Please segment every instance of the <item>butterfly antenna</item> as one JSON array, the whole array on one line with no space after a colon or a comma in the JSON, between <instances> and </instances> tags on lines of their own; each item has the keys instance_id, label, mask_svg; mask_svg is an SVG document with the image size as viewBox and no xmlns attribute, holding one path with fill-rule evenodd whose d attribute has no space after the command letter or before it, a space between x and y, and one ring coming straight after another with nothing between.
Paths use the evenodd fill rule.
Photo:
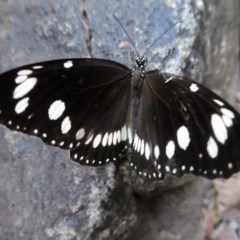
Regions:
<instances>
[{"instance_id":1,"label":"butterfly antenna","mask_svg":"<svg viewBox=\"0 0 240 240\"><path fill-rule=\"evenodd\" d=\"M144 57L146 54L153 45L165 34L177 24L182 21L180 19L179 21L175 23L167 29L153 42L147 49L143 55Z\"/></svg>"},{"instance_id":2,"label":"butterfly antenna","mask_svg":"<svg viewBox=\"0 0 240 240\"><path fill-rule=\"evenodd\" d=\"M140 58L140 56L135 45L127 32L118 18L114 15L113 14L114 17L117 21L126 34L133 46L139 58Z\"/></svg>"}]
</instances>

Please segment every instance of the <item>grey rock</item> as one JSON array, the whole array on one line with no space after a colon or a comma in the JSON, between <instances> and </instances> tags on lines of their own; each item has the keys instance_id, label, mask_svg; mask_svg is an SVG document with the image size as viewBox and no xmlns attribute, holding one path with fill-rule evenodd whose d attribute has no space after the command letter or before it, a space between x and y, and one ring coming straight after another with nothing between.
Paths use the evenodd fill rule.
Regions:
<instances>
[{"instance_id":1,"label":"grey rock","mask_svg":"<svg viewBox=\"0 0 240 240\"><path fill-rule=\"evenodd\" d=\"M186 184L180 187L172 189L160 195L156 195L153 197L147 199L137 198L138 210L143 213L139 216L139 223L138 228L134 231L132 236L128 239L154 240L156 239L173 240L180 240L184 239L189 240L200 240L204 239L204 233L202 225L203 215L202 210L202 199L206 189L210 187L210 181L199 178L198 180Z\"/></svg>"},{"instance_id":2,"label":"grey rock","mask_svg":"<svg viewBox=\"0 0 240 240\"><path fill-rule=\"evenodd\" d=\"M238 21L239 7L236 1L221 0L208 2L199 0L194 1L174 0L122 1L113 0L100 3L96 0L52 1L40 0L32 1L28 0L16 1L5 0L0 2L0 72L25 64L53 59L72 57L94 57L115 60L131 67L132 60L136 54L128 39L111 14L115 13L125 27L140 53L143 54L147 47L168 28L182 18L182 21L164 35L146 54L150 61L149 69L157 68L167 72L189 77L205 84L221 95L230 99L228 90L235 71L239 48ZM44 144L37 138L10 131L0 125L0 239L118 239L167 239L203 239L201 205L201 195L210 183L206 181L198 180L160 195L163 191L159 186L150 186L136 177L126 165L123 172L128 173L122 177L113 164L95 168L81 166L71 161L67 152ZM179 178L164 186L164 191L178 185ZM128 43L126 48L118 47L123 45L126 40ZM132 194L137 191L140 195Z\"/></svg>"}]
</instances>

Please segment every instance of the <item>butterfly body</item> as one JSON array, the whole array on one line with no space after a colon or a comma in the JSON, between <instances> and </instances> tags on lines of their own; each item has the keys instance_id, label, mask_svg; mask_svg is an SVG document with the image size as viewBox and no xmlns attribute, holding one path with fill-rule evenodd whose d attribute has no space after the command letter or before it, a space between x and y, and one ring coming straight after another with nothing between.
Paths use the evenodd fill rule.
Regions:
<instances>
[{"instance_id":1,"label":"butterfly body","mask_svg":"<svg viewBox=\"0 0 240 240\"><path fill-rule=\"evenodd\" d=\"M46 143L64 149L69 150L71 159L83 165L97 166L110 162L118 162L127 157L130 164L138 174L153 181L163 180L166 174L181 176L189 173L210 178L227 177L240 170L240 116L228 103L202 85L190 80L156 70L145 72L147 60L142 57L136 59L135 64L132 70L117 62L100 59L67 59L44 62L25 66L0 74L0 123L11 129L40 137Z\"/></svg>"}]
</instances>

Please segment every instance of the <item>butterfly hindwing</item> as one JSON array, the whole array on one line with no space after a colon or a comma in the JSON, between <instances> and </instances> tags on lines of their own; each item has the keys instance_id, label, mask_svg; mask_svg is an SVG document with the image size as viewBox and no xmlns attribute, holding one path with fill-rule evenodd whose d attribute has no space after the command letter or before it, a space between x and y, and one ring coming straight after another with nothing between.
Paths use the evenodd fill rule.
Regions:
<instances>
[{"instance_id":1,"label":"butterfly hindwing","mask_svg":"<svg viewBox=\"0 0 240 240\"><path fill-rule=\"evenodd\" d=\"M163 74L158 71L152 71L146 74L146 79L143 84L141 99L135 138L133 142L133 148L131 164L139 174L144 175L154 181L164 178L165 174L170 174L181 176L187 173L204 176L209 178L224 177L228 177L240 169L239 163L240 157L239 146L240 148L240 119L239 115L231 106L218 96L203 86L195 82L177 77L169 74ZM141 157L141 161L137 160Z\"/></svg>"},{"instance_id":2,"label":"butterfly hindwing","mask_svg":"<svg viewBox=\"0 0 240 240\"><path fill-rule=\"evenodd\" d=\"M45 143L65 149L71 150L71 158L83 164L94 165L99 165L105 162L119 160L119 153L124 153L127 143L129 123L130 89L130 70L122 65L112 61L97 59L66 59L62 60L50 61L26 66L9 71L0 75L0 88L2 93L0 104L0 122L11 129L40 137Z\"/></svg>"}]
</instances>

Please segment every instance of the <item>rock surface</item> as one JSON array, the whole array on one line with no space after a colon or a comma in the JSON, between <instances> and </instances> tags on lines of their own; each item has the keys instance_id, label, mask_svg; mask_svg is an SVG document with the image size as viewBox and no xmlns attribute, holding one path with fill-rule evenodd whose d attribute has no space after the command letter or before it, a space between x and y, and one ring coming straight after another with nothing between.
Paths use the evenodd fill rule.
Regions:
<instances>
[{"instance_id":1,"label":"rock surface","mask_svg":"<svg viewBox=\"0 0 240 240\"><path fill-rule=\"evenodd\" d=\"M169 27L182 18L182 21L165 34L149 51L147 55L150 61L149 69L158 68L174 74L185 75L203 83L231 101L236 92L236 83L231 84L234 77L239 49L238 18L239 10L238 1L221 0L209 2L198 0L194 1L174 0L124 1L110 0L100 4L98 0L51 1L31 0L14 1L6 0L0 2L0 72L25 64L53 59L72 57L94 57L115 60L131 67L132 60L136 54L128 39L111 14L116 14L128 32L141 55L149 45ZM71 161L67 152L44 144L37 138L10 131L0 125L0 239L90 239L177 239L202 240L206 234L203 224L205 215L202 208L205 194L211 190L211 181L200 179L180 187L171 189L179 180L163 187L170 190L162 194L162 188L155 189L154 193L149 193L149 187L153 191L155 187L148 186L135 177L125 165L125 176L123 178L111 163L98 168L84 167ZM228 226L229 231L225 233L233 236L232 228Z\"/></svg>"}]
</instances>

